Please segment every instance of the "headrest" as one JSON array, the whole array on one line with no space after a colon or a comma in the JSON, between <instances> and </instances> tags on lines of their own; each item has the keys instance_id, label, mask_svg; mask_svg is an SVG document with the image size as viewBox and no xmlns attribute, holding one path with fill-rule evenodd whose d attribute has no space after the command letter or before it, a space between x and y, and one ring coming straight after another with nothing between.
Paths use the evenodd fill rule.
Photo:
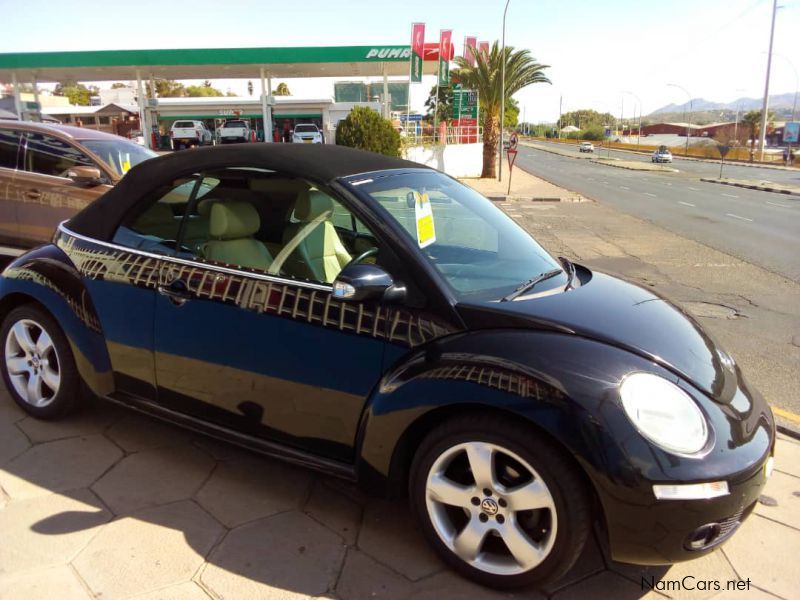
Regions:
<instances>
[{"instance_id":1,"label":"headrest","mask_svg":"<svg viewBox=\"0 0 800 600\"><path fill-rule=\"evenodd\" d=\"M174 221L174 215L170 206L165 203L157 202L151 206L143 213L138 216L135 221L135 224L141 227L156 225L160 225Z\"/></svg>"},{"instance_id":2,"label":"headrest","mask_svg":"<svg viewBox=\"0 0 800 600\"><path fill-rule=\"evenodd\" d=\"M260 219L257 211L253 205L247 202L217 202L212 204L210 215L209 231L211 238L226 240L250 237L260 229Z\"/></svg>"},{"instance_id":3,"label":"headrest","mask_svg":"<svg viewBox=\"0 0 800 600\"><path fill-rule=\"evenodd\" d=\"M294 213L295 218L302 222L310 222L322 214L333 210L333 200L326 194L317 190L308 190L300 193L297 198Z\"/></svg>"}]
</instances>

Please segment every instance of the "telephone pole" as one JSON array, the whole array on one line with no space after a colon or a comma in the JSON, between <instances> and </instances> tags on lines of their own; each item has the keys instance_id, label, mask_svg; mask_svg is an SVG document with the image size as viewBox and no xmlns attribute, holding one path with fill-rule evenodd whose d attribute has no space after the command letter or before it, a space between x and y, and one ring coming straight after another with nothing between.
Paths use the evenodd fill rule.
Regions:
<instances>
[{"instance_id":1,"label":"telephone pole","mask_svg":"<svg viewBox=\"0 0 800 600\"><path fill-rule=\"evenodd\" d=\"M769 46L766 74L765 85L765 89L762 107L762 114L760 136L760 162L764 160L766 140L766 131L768 119L768 102L770 75L774 35L777 6L777 0L773 0L773 5Z\"/></svg>"}]
</instances>

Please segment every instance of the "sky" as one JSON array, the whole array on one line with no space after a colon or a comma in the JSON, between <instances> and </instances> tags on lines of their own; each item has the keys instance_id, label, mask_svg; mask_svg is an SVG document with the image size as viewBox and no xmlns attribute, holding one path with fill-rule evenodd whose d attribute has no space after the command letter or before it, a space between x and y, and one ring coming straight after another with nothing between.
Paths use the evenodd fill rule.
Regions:
<instances>
[{"instance_id":1,"label":"sky","mask_svg":"<svg viewBox=\"0 0 800 600\"><path fill-rule=\"evenodd\" d=\"M740 97L763 97L772 6L772 0L509 0L506 28L506 45L528 49L538 62L548 65L547 73L553 84L535 84L516 94L524 118L531 123L557 120L560 101L564 112L589 107L629 118L641 107L644 115L672 102L685 103L688 94L669 83L684 87L692 97L728 103ZM408 44L412 22L426 23L426 42L438 41L439 29L452 29L457 55L462 51L464 36L475 35L481 40L500 40L504 0L409 0L386 2L379 0L300 0L293 2L222 0L108 2L96 0L54 4L43 0L0 0L4 24L0 42L0 52L22 52L151 48L371 45ZM780 0L777 12L770 94L796 91L800 61L800 0ZM285 79L295 97L333 96L331 81ZM428 77L412 87L412 110L421 110L435 79ZM246 80L216 80L216 87L246 95Z\"/></svg>"}]
</instances>

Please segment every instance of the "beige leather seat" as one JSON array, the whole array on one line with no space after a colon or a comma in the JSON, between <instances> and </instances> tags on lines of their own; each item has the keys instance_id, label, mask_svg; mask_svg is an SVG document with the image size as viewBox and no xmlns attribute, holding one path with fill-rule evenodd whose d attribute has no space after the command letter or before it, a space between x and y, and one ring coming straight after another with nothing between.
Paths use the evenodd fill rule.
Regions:
<instances>
[{"instance_id":1,"label":"beige leather seat","mask_svg":"<svg viewBox=\"0 0 800 600\"><path fill-rule=\"evenodd\" d=\"M263 270L267 270L272 261L272 257L264 244L252 237L259 229L260 221L258 213L251 203L244 202L217 202L212 205L210 212L209 230L210 240L204 245L203 254L206 259L229 264Z\"/></svg>"},{"instance_id":2,"label":"beige leather seat","mask_svg":"<svg viewBox=\"0 0 800 600\"><path fill-rule=\"evenodd\" d=\"M162 239L175 239L178 233L179 221L175 219L173 212L169 205L161 202L157 202L151 206L143 213L139 215L131 225L132 229L141 234L153 236Z\"/></svg>"},{"instance_id":3,"label":"beige leather seat","mask_svg":"<svg viewBox=\"0 0 800 600\"><path fill-rule=\"evenodd\" d=\"M299 222L288 225L283 236L283 244L288 244L301 231L305 234L286 262L283 270L292 276L331 283L343 268L352 258L343 244L330 220L333 209L333 200L327 195L317 190L302 191L298 196L294 210L294 216ZM309 224L327 213L327 217L312 228L306 229Z\"/></svg>"}]
</instances>

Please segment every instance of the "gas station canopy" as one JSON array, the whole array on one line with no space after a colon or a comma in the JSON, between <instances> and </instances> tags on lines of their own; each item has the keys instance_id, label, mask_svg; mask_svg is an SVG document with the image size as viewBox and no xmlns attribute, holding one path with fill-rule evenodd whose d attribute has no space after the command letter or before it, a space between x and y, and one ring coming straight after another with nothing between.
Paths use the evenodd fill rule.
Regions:
<instances>
[{"instance_id":1,"label":"gas station canopy","mask_svg":"<svg viewBox=\"0 0 800 600\"><path fill-rule=\"evenodd\" d=\"M11 81L14 75L17 81L55 82L68 80L85 81L107 81L130 80L139 71L142 78L195 79L252 78L263 68L271 77L285 78L308 77L409 76L410 47L406 45L393 46L272 47L254 48L162 49L56 52L18 53L0 53L0 81ZM425 74L437 74L438 44L426 44L423 68Z\"/></svg>"}]
</instances>

